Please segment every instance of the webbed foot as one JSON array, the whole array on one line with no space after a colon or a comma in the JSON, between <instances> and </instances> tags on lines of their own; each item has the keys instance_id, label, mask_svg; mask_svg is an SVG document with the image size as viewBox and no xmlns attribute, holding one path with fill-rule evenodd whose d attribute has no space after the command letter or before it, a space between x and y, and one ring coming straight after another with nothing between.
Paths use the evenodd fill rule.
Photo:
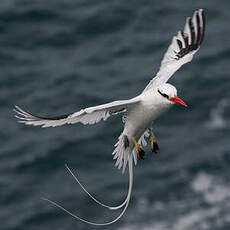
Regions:
<instances>
[{"instance_id":1,"label":"webbed foot","mask_svg":"<svg viewBox=\"0 0 230 230\"><path fill-rule=\"evenodd\" d=\"M145 155L145 151L141 148L140 144L134 139L136 138L132 138L133 143L134 143L137 155L138 158L143 160Z\"/></svg>"},{"instance_id":2,"label":"webbed foot","mask_svg":"<svg viewBox=\"0 0 230 230\"><path fill-rule=\"evenodd\" d=\"M159 149L158 143L157 143L155 135L152 130L153 129L149 129L150 133L151 148L152 152L154 152L156 155Z\"/></svg>"}]
</instances>

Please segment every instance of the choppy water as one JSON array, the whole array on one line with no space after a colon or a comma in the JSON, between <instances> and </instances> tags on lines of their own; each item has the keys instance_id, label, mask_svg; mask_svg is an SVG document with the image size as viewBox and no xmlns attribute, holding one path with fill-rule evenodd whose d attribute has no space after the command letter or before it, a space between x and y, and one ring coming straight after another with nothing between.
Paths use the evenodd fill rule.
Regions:
<instances>
[{"instance_id":1,"label":"choppy water","mask_svg":"<svg viewBox=\"0 0 230 230\"><path fill-rule=\"evenodd\" d=\"M137 229L148 230L184 230L217 229L226 230L230 229L230 101L230 70L229 66L230 60L230 4L228 0L216 1L155 1L120 1L54 0L50 1L32 0L0 0L0 102L1 106L0 125L0 228L4 230L47 229L97 229L74 220L39 198L44 196L58 201L77 214L95 221L111 220L117 214L103 209L89 200L64 169L64 162L76 169L80 178L91 192L107 203L114 204L122 200L126 191L127 177L115 168L111 155L114 144L122 129L120 118L113 117L106 122L91 126L76 125L45 129L24 126L17 123L13 116L12 107L14 103L36 114L45 115L58 115L78 110L83 107L135 96L142 90L158 68L162 57L172 37L184 24L185 18L198 8L204 8L207 19L207 28L204 43L192 63L185 66L170 81L177 86L179 94L190 107L186 109L176 106L156 122L155 129L161 150L158 155L152 155L148 149L147 160L139 162L135 170L134 188L130 206L124 217L118 223L102 229L133 230Z\"/></svg>"}]
</instances>

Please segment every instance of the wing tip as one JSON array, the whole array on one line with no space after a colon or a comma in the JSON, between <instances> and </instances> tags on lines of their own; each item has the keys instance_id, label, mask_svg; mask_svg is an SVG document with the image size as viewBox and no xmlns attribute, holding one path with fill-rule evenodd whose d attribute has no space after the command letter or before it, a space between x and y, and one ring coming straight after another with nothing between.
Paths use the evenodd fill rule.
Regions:
<instances>
[{"instance_id":1,"label":"wing tip","mask_svg":"<svg viewBox=\"0 0 230 230\"><path fill-rule=\"evenodd\" d=\"M176 39L179 50L176 55L176 60L178 60L186 55L191 52L196 51L199 49L204 37L205 26L205 22L204 9L200 8L202 9L199 9L195 10L192 17L188 17L187 16L185 25L183 31L179 30Z\"/></svg>"}]
</instances>

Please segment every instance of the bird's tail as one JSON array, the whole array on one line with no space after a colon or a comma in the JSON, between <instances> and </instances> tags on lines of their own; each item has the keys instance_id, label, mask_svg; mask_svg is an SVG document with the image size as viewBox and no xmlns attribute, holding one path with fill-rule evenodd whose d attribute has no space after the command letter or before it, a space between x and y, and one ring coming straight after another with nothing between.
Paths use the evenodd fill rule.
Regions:
<instances>
[{"instance_id":1,"label":"bird's tail","mask_svg":"<svg viewBox=\"0 0 230 230\"><path fill-rule=\"evenodd\" d=\"M122 173L124 173L127 165L128 160L128 156L129 157L133 158L135 165L137 164L137 155L134 146L130 141L130 137L129 139L124 132L122 132L118 139L118 141L115 145L114 144L115 148L112 154L114 157L112 158L116 160L115 166L119 168L117 169L121 169L122 167ZM149 130L147 129L142 135L139 139L138 142L141 146L146 146L147 144L145 138L149 137Z\"/></svg>"},{"instance_id":2,"label":"bird's tail","mask_svg":"<svg viewBox=\"0 0 230 230\"><path fill-rule=\"evenodd\" d=\"M124 207L120 214L114 219L112 221L101 223L92 222L82 218L74 214L66 209L62 206L55 202L46 198L42 198L42 199L47 201L54 205L73 217L74 218L85 223L96 226L103 226L112 224L116 222L122 217L126 210L129 204L132 190L133 182L133 159L132 154L129 154L127 157L128 164L129 170L129 185L128 192L126 198L122 204L118 206L112 207L104 204L99 201L88 192L69 168L70 167L66 166L67 169L71 174L77 182L82 188L94 201L102 206L110 209L111 210L115 210Z\"/></svg>"},{"instance_id":3,"label":"bird's tail","mask_svg":"<svg viewBox=\"0 0 230 230\"><path fill-rule=\"evenodd\" d=\"M122 132L118 139L118 141L114 146L115 148L112 154L113 155L113 159L116 160L115 166L119 169L123 168L122 169L122 173L124 173L127 165L128 159L128 158L132 158L136 166L137 162L137 156L135 151L133 147L131 147L131 144L127 136Z\"/></svg>"},{"instance_id":4,"label":"bird's tail","mask_svg":"<svg viewBox=\"0 0 230 230\"><path fill-rule=\"evenodd\" d=\"M67 213L76 219L89 224L98 226L109 225L116 222L117 221L122 217L125 212L127 208L129 203L132 190L133 180L133 161L136 165L137 159L135 150L129 145L127 148L128 141L127 137L123 132L119 137L118 141L115 145L115 149L113 153L114 157L116 160L115 166L116 166L120 169L123 165L123 169L122 172L124 173L127 164L128 162L129 172L129 186L126 198L125 199L120 205L114 206L110 206L103 203L97 199L90 193L89 193L85 187L79 180L76 175L72 172L70 168L66 165L65 166L68 171L73 177L74 179L80 186L87 195L98 204L110 210L117 210L123 208L123 209L118 217L113 220L109 222L103 223L97 223L91 222L79 217L67 210L62 206L53 201L46 198L42 198L42 199L47 201L66 212ZM139 140L139 144L144 146L147 144L144 137L148 137L148 130L146 130L146 131Z\"/></svg>"}]
</instances>

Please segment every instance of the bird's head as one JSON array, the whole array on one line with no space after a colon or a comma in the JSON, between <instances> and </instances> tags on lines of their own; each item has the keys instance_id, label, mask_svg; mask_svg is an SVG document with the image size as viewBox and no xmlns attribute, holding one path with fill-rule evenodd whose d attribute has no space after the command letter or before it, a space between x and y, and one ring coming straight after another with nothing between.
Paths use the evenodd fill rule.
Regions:
<instances>
[{"instance_id":1,"label":"bird's head","mask_svg":"<svg viewBox=\"0 0 230 230\"><path fill-rule=\"evenodd\" d=\"M163 102L171 104L173 104L177 103L186 107L187 107L187 106L184 101L177 96L177 89L172 85L167 83L162 85L161 85L157 88L157 92L160 96Z\"/></svg>"}]
</instances>

